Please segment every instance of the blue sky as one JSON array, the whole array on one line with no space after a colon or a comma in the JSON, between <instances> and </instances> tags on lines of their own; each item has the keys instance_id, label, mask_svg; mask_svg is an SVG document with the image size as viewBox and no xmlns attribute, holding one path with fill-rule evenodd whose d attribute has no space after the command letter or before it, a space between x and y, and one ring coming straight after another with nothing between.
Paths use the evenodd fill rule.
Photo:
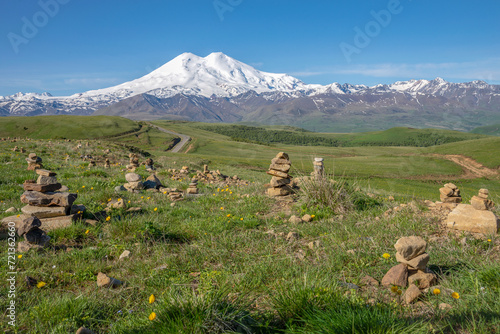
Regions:
<instances>
[{"instance_id":1,"label":"blue sky","mask_svg":"<svg viewBox=\"0 0 500 334\"><path fill-rule=\"evenodd\" d=\"M110 86L134 79L146 74L184 52L191 52L203 57L217 50L266 72L288 73L308 83L328 84L334 82L372 85L410 79L432 79L438 76L453 82L480 80L500 85L500 2L496 0L472 1L388 0L353 1L237 0L151 0L145 1L119 0L46 0L36 1L2 0L0 14L0 95L9 95L18 92L49 92L55 95L66 95Z\"/></svg>"}]
</instances>

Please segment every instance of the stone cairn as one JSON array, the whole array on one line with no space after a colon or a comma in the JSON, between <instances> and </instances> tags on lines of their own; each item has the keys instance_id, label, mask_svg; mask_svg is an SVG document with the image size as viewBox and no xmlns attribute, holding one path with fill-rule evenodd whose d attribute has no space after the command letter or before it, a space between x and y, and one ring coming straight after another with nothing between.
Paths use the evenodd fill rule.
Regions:
<instances>
[{"instance_id":1,"label":"stone cairn","mask_svg":"<svg viewBox=\"0 0 500 334\"><path fill-rule=\"evenodd\" d=\"M314 176L317 178L322 178L324 175L324 159L322 158L315 158L313 164L314 168L313 175Z\"/></svg>"},{"instance_id":2,"label":"stone cairn","mask_svg":"<svg viewBox=\"0 0 500 334\"><path fill-rule=\"evenodd\" d=\"M204 174L209 174L210 172L208 168L208 165L205 164L203 167L204 168L203 173Z\"/></svg>"},{"instance_id":3,"label":"stone cairn","mask_svg":"<svg viewBox=\"0 0 500 334\"><path fill-rule=\"evenodd\" d=\"M51 238L40 228L42 222L36 217L31 216L24 219L22 221L17 228L17 234L25 239L25 240L18 243L18 251L22 253L26 252L32 249L40 250L46 247Z\"/></svg>"},{"instance_id":4,"label":"stone cairn","mask_svg":"<svg viewBox=\"0 0 500 334\"><path fill-rule=\"evenodd\" d=\"M95 160L91 159L89 162L88 168L91 168L96 166Z\"/></svg>"},{"instance_id":5,"label":"stone cairn","mask_svg":"<svg viewBox=\"0 0 500 334\"><path fill-rule=\"evenodd\" d=\"M11 150L14 152L18 152L19 150L18 146L16 146Z\"/></svg>"},{"instance_id":6,"label":"stone cairn","mask_svg":"<svg viewBox=\"0 0 500 334\"><path fill-rule=\"evenodd\" d=\"M107 157L105 160L104 168L108 168L112 167L110 165L110 161Z\"/></svg>"},{"instance_id":7,"label":"stone cairn","mask_svg":"<svg viewBox=\"0 0 500 334\"><path fill-rule=\"evenodd\" d=\"M404 297L405 301L408 303L415 301L421 294L421 290L427 289L436 284L436 276L426 268L430 258L426 252L427 242L420 237L414 236L404 237L399 239L394 246L396 250L396 260L400 263L391 268L382 279L382 285L386 287L398 286L403 288L409 285Z\"/></svg>"},{"instance_id":8,"label":"stone cairn","mask_svg":"<svg viewBox=\"0 0 500 334\"><path fill-rule=\"evenodd\" d=\"M198 183L198 179L194 177L191 181L188 188L187 187L186 193L189 194L198 194L198 186L197 188Z\"/></svg>"},{"instance_id":9,"label":"stone cairn","mask_svg":"<svg viewBox=\"0 0 500 334\"><path fill-rule=\"evenodd\" d=\"M65 162L68 163L70 159L70 156L67 154L65 158Z\"/></svg>"},{"instance_id":10,"label":"stone cairn","mask_svg":"<svg viewBox=\"0 0 500 334\"><path fill-rule=\"evenodd\" d=\"M494 208L494 203L490 200L488 200L489 192L487 189L480 189L478 195L471 198L470 202L474 209L479 210L493 210Z\"/></svg>"},{"instance_id":11,"label":"stone cairn","mask_svg":"<svg viewBox=\"0 0 500 334\"><path fill-rule=\"evenodd\" d=\"M30 153L27 159L25 160L28 162L28 166L27 170L33 171L37 169L43 168L42 162L42 158L38 157L36 153Z\"/></svg>"},{"instance_id":12,"label":"stone cairn","mask_svg":"<svg viewBox=\"0 0 500 334\"><path fill-rule=\"evenodd\" d=\"M271 187L267 189L267 194L270 196L285 196L291 194L291 189L289 185L291 181L291 178L288 173L291 167L288 154L281 152L276 155L276 156L271 162L271 164L267 173L272 176L271 182L270 183Z\"/></svg>"},{"instance_id":13,"label":"stone cairn","mask_svg":"<svg viewBox=\"0 0 500 334\"><path fill-rule=\"evenodd\" d=\"M127 170L132 171L130 172L135 172L136 168L140 167L139 166L139 160L136 154L132 153L130 153L129 156L130 160L129 161L129 165L126 166Z\"/></svg>"},{"instance_id":14,"label":"stone cairn","mask_svg":"<svg viewBox=\"0 0 500 334\"><path fill-rule=\"evenodd\" d=\"M151 173L155 171L155 169L153 159L149 158L145 161L145 167L147 171Z\"/></svg>"},{"instance_id":15,"label":"stone cairn","mask_svg":"<svg viewBox=\"0 0 500 334\"><path fill-rule=\"evenodd\" d=\"M144 189L144 185L142 182L142 176L136 173L127 173L125 176L127 183L124 184L124 187L127 191L132 192L138 192L143 189Z\"/></svg>"},{"instance_id":16,"label":"stone cairn","mask_svg":"<svg viewBox=\"0 0 500 334\"><path fill-rule=\"evenodd\" d=\"M189 174L189 167L187 166L183 166L179 172L181 174Z\"/></svg>"},{"instance_id":17,"label":"stone cairn","mask_svg":"<svg viewBox=\"0 0 500 334\"><path fill-rule=\"evenodd\" d=\"M461 199L460 191L457 186L451 183L449 183L444 185L444 187L439 189L440 193L440 198L441 202L446 203L453 203L458 204L462 202L462 197Z\"/></svg>"},{"instance_id":18,"label":"stone cairn","mask_svg":"<svg viewBox=\"0 0 500 334\"><path fill-rule=\"evenodd\" d=\"M20 153L26 153L26 151L22 146L20 149Z\"/></svg>"}]
</instances>

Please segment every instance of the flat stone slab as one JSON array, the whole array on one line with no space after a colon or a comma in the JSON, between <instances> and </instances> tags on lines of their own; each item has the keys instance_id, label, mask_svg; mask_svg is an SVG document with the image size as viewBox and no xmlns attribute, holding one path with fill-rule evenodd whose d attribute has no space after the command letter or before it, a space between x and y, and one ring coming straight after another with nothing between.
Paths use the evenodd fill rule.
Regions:
<instances>
[{"instance_id":1,"label":"flat stone slab","mask_svg":"<svg viewBox=\"0 0 500 334\"><path fill-rule=\"evenodd\" d=\"M40 219L42 223L40 229L41 229L46 232L53 230L70 226L75 221L79 218L81 217L81 216L77 214L73 214L73 215L64 216L48 218Z\"/></svg>"},{"instance_id":2,"label":"flat stone slab","mask_svg":"<svg viewBox=\"0 0 500 334\"><path fill-rule=\"evenodd\" d=\"M496 234L500 227L500 222L497 216L493 212L485 210L476 210L472 205L460 204L448 215L447 222L448 228L467 231L476 233L491 234Z\"/></svg>"},{"instance_id":3,"label":"flat stone slab","mask_svg":"<svg viewBox=\"0 0 500 334\"><path fill-rule=\"evenodd\" d=\"M39 206L48 207L53 206L68 207L72 205L77 198L78 195L74 193L70 193L66 192L62 193L54 193L52 192L44 193L36 191L27 191L21 195L21 203L28 204L34 206Z\"/></svg>"},{"instance_id":4,"label":"flat stone slab","mask_svg":"<svg viewBox=\"0 0 500 334\"><path fill-rule=\"evenodd\" d=\"M24 207L20 210L25 214L31 216L35 216L40 219L61 216L65 216L67 211L67 208L63 207L40 207L28 205Z\"/></svg>"},{"instance_id":5,"label":"flat stone slab","mask_svg":"<svg viewBox=\"0 0 500 334\"><path fill-rule=\"evenodd\" d=\"M44 169L38 169L34 172L36 172L36 174L46 176L54 176L58 175L54 172Z\"/></svg>"},{"instance_id":6,"label":"flat stone slab","mask_svg":"<svg viewBox=\"0 0 500 334\"><path fill-rule=\"evenodd\" d=\"M58 190L63 186L59 183L45 185L34 183L36 182L32 180L28 180L24 182L23 186L24 190L29 191L36 191L44 193L49 192L53 192Z\"/></svg>"}]
</instances>

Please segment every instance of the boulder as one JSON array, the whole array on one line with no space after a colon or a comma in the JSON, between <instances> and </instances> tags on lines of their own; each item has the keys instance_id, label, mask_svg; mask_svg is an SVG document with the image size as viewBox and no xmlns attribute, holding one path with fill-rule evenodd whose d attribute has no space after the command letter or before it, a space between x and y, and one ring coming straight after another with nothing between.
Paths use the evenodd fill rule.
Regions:
<instances>
[{"instance_id":1,"label":"boulder","mask_svg":"<svg viewBox=\"0 0 500 334\"><path fill-rule=\"evenodd\" d=\"M409 237L404 237L399 239L394 246L398 253L406 260L410 260L424 253L426 249L427 245L426 241L420 237L416 236L411 236Z\"/></svg>"},{"instance_id":2,"label":"boulder","mask_svg":"<svg viewBox=\"0 0 500 334\"><path fill-rule=\"evenodd\" d=\"M394 285L402 287L406 287L408 278L408 270L406 265L401 263L400 263L389 270L383 278L381 284L386 287L390 287Z\"/></svg>"},{"instance_id":3,"label":"boulder","mask_svg":"<svg viewBox=\"0 0 500 334\"><path fill-rule=\"evenodd\" d=\"M163 186L161 182L155 174L151 174L146 180L143 184L146 189L158 189Z\"/></svg>"},{"instance_id":4,"label":"boulder","mask_svg":"<svg viewBox=\"0 0 500 334\"><path fill-rule=\"evenodd\" d=\"M448 215L447 222L448 228L478 233L489 234L495 234L498 232L500 225L498 218L493 212L485 210L476 210L472 205L460 204Z\"/></svg>"}]
</instances>

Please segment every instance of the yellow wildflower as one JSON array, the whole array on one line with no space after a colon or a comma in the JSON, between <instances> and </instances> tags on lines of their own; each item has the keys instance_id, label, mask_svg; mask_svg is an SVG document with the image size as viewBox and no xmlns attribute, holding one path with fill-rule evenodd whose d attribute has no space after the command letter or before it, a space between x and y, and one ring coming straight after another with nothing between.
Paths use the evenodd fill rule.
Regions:
<instances>
[{"instance_id":1,"label":"yellow wildflower","mask_svg":"<svg viewBox=\"0 0 500 334\"><path fill-rule=\"evenodd\" d=\"M241 221L245 220L243 219L245 218L240 218Z\"/></svg>"},{"instance_id":2,"label":"yellow wildflower","mask_svg":"<svg viewBox=\"0 0 500 334\"><path fill-rule=\"evenodd\" d=\"M108 221L112 218L109 216L108 216L106 217L106 221Z\"/></svg>"},{"instance_id":3,"label":"yellow wildflower","mask_svg":"<svg viewBox=\"0 0 500 334\"><path fill-rule=\"evenodd\" d=\"M85 185L83 185L82 188L85 188Z\"/></svg>"},{"instance_id":4,"label":"yellow wildflower","mask_svg":"<svg viewBox=\"0 0 500 334\"><path fill-rule=\"evenodd\" d=\"M153 312L149 315L148 319L149 317L149 320L153 321L156 317L156 313L154 312Z\"/></svg>"},{"instance_id":5,"label":"yellow wildflower","mask_svg":"<svg viewBox=\"0 0 500 334\"><path fill-rule=\"evenodd\" d=\"M36 286L38 287L36 288L41 288L45 286L47 284L45 282L41 281L39 282L38 282Z\"/></svg>"},{"instance_id":6,"label":"yellow wildflower","mask_svg":"<svg viewBox=\"0 0 500 334\"><path fill-rule=\"evenodd\" d=\"M231 218L231 214L227 214L228 219L230 216Z\"/></svg>"},{"instance_id":7,"label":"yellow wildflower","mask_svg":"<svg viewBox=\"0 0 500 334\"><path fill-rule=\"evenodd\" d=\"M311 218L315 218L315 217L314 213L312 216L311 214Z\"/></svg>"},{"instance_id":8,"label":"yellow wildflower","mask_svg":"<svg viewBox=\"0 0 500 334\"><path fill-rule=\"evenodd\" d=\"M436 288L433 290L433 294L435 295L439 295L441 293L440 289Z\"/></svg>"},{"instance_id":9,"label":"yellow wildflower","mask_svg":"<svg viewBox=\"0 0 500 334\"><path fill-rule=\"evenodd\" d=\"M89 230L87 230L86 229L85 234L87 234L91 231Z\"/></svg>"},{"instance_id":10,"label":"yellow wildflower","mask_svg":"<svg viewBox=\"0 0 500 334\"><path fill-rule=\"evenodd\" d=\"M221 207L220 210L224 210L224 207Z\"/></svg>"},{"instance_id":11,"label":"yellow wildflower","mask_svg":"<svg viewBox=\"0 0 500 334\"><path fill-rule=\"evenodd\" d=\"M396 286L392 286L391 289L391 291L394 293L398 293L396 292L400 289Z\"/></svg>"},{"instance_id":12,"label":"yellow wildflower","mask_svg":"<svg viewBox=\"0 0 500 334\"><path fill-rule=\"evenodd\" d=\"M151 304L155 302L155 297L152 293L152 295L150 295L149 300L150 305Z\"/></svg>"},{"instance_id":13,"label":"yellow wildflower","mask_svg":"<svg viewBox=\"0 0 500 334\"><path fill-rule=\"evenodd\" d=\"M155 206L154 211L156 212L158 210Z\"/></svg>"},{"instance_id":14,"label":"yellow wildflower","mask_svg":"<svg viewBox=\"0 0 500 334\"><path fill-rule=\"evenodd\" d=\"M461 298L460 297L459 293L458 292L454 292L451 294L452 298L457 299Z\"/></svg>"},{"instance_id":15,"label":"yellow wildflower","mask_svg":"<svg viewBox=\"0 0 500 334\"><path fill-rule=\"evenodd\" d=\"M18 257L18 259L21 259L23 255L21 254L19 254Z\"/></svg>"},{"instance_id":16,"label":"yellow wildflower","mask_svg":"<svg viewBox=\"0 0 500 334\"><path fill-rule=\"evenodd\" d=\"M388 259L390 258L390 254L386 253L385 252L382 256L383 258Z\"/></svg>"}]
</instances>

